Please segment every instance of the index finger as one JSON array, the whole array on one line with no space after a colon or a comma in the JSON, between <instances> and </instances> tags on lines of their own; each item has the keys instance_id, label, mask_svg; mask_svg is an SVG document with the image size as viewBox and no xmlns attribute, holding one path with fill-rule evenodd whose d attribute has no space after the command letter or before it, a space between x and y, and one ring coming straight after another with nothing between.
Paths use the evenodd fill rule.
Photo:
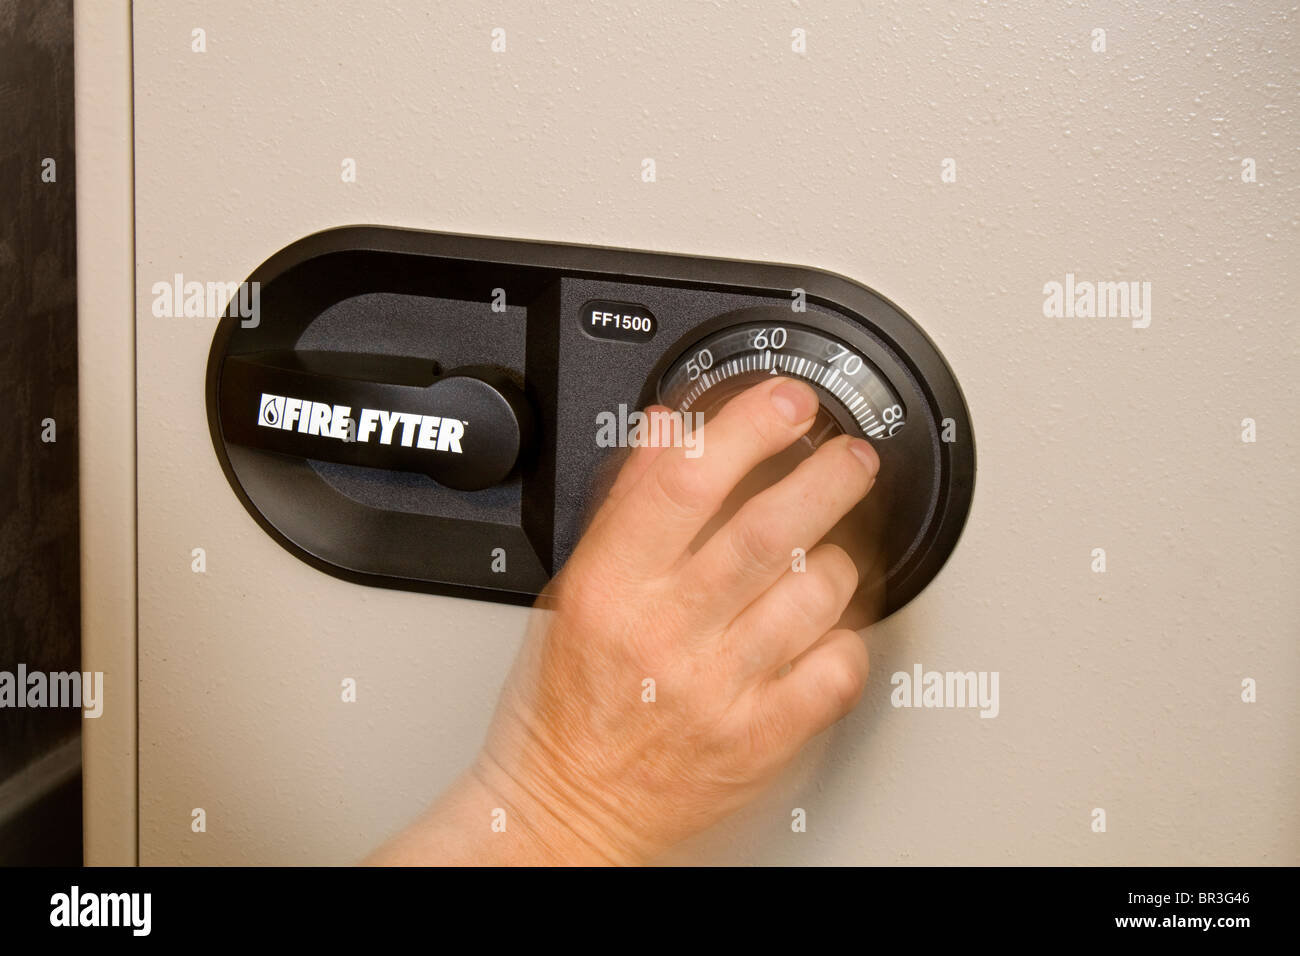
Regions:
<instances>
[{"instance_id":1,"label":"index finger","mask_svg":"<svg viewBox=\"0 0 1300 956\"><path fill-rule=\"evenodd\" d=\"M695 431L689 449L685 444L663 450L609 512L601 530L638 569L654 575L672 568L688 555L689 545L722 505L735 487L757 464L788 447L808 430L820 406L816 394L808 385L793 379L778 378L754 386L729 401L713 419Z\"/></svg>"}]
</instances>

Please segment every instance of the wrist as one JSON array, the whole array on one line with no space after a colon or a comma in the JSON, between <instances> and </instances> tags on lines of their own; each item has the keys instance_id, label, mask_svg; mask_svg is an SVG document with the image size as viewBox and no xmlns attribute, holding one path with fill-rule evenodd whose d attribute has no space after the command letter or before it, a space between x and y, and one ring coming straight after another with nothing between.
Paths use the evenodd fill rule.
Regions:
<instances>
[{"instance_id":1,"label":"wrist","mask_svg":"<svg viewBox=\"0 0 1300 956\"><path fill-rule=\"evenodd\" d=\"M501 863L531 865L636 865L645 861L635 849L610 838L601 825L562 788L548 784L540 775L517 772L484 750L465 774L465 783L478 809L476 816L484 823L484 835L490 851L502 851L510 859L500 859L497 852L490 853Z\"/></svg>"}]
</instances>

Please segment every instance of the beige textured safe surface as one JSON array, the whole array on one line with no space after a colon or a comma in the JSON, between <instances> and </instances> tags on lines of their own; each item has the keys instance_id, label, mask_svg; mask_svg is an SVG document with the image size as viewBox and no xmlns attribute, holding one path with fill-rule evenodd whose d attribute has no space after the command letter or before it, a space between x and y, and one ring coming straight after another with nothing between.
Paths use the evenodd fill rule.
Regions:
<instances>
[{"instance_id":1,"label":"beige textured safe surface","mask_svg":"<svg viewBox=\"0 0 1300 956\"><path fill-rule=\"evenodd\" d=\"M1296 424L1297 15L1291 5L1081 4L761 3L586 4L146 2L134 9L139 470L140 861L147 863L348 862L416 812L473 754L520 633L523 610L343 584L298 562L255 526L223 479L206 432L202 381L213 322L152 317L150 285L173 277L236 281L291 240L331 225L369 223L807 264L845 273L900 303L938 343L961 381L975 421L979 466L974 512L952 561L920 599L870 634L874 673L865 699L761 804L681 851L679 859L773 863L1300 863ZM889 674L924 668L1000 672L1000 713L891 708ZM1121 318L1045 318L1043 286L1070 273L1082 279L1150 281L1154 315L1144 330ZM339 703L342 678L358 679L358 703ZM808 833L789 832L794 806L808 810ZM1258 681L1258 703L1241 702L1242 678ZM191 573L191 550L206 549L207 574ZM491 28L506 29L507 52L491 52ZM190 832L194 807L206 809L207 833ZM807 53L791 52L792 29L807 30ZM1092 548L1105 548L1108 572L1092 573ZM206 30L207 53L191 53L192 29ZM1244 417L1257 421L1258 442L1240 441ZM1091 831L1093 807L1107 811L1107 833ZM342 159L356 159L357 182L341 182ZM1090 50L1092 29L1106 29L1107 52ZM1255 159L1258 182L1242 183L1242 159ZM657 183L640 179L645 157L657 161ZM956 160L957 182L940 181L945 158Z\"/></svg>"}]
</instances>

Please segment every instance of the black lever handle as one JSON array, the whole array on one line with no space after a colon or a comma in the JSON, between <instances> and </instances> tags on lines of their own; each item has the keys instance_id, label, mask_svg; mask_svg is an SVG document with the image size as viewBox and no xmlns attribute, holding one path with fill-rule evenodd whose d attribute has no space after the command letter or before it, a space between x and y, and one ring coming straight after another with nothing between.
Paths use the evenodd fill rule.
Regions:
<instances>
[{"instance_id":1,"label":"black lever handle","mask_svg":"<svg viewBox=\"0 0 1300 956\"><path fill-rule=\"evenodd\" d=\"M534 423L533 412L521 389L501 371L487 367L464 367L440 375L435 364L425 359L364 354L283 350L228 356L223 363L220 385L221 428L227 442L304 458L423 473L443 485L460 490L479 490L506 479L532 442Z\"/></svg>"}]
</instances>

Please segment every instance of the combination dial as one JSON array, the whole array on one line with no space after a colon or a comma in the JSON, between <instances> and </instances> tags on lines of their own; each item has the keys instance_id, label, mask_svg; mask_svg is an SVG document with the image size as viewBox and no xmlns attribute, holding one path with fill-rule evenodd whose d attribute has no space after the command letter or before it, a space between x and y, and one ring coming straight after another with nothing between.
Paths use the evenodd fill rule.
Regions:
<instances>
[{"instance_id":1,"label":"combination dial","mask_svg":"<svg viewBox=\"0 0 1300 956\"><path fill-rule=\"evenodd\" d=\"M858 564L861 589L843 623L858 627L903 605L932 577L943 554L934 546L954 530L945 516L954 495L968 495L969 434L963 406L948 400L964 414L947 417L905 356L871 327L824 310L795 314L785 307L759 306L718 316L675 344L655 370L642 398L684 413L699 413L705 422L733 397L766 378L782 376L804 381L817 392L821 404L814 423L796 444L753 469L701 534L700 544L751 498L786 475L819 446L837 435L848 434L871 441L882 463L873 491L823 539L842 546Z\"/></svg>"}]
</instances>

